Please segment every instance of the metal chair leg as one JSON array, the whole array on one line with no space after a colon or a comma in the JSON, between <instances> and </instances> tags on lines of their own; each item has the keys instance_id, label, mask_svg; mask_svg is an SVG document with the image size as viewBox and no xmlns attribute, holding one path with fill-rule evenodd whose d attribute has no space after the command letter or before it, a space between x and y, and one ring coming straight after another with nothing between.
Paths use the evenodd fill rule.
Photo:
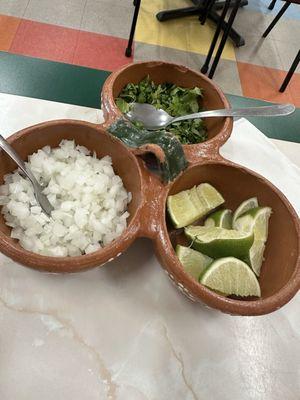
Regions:
<instances>
[{"instance_id":1,"label":"metal chair leg","mask_svg":"<svg viewBox=\"0 0 300 400\"><path fill-rule=\"evenodd\" d=\"M203 11L201 15L199 16L199 20L202 26L203 25L204 25L207 19L208 15L212 8L215 1L213 0L204 0L203 7Z\"/></svg>"},{"instance_id":2,"label":"metal chair leg","mask_svg":"<svg viewBox=\"0 0 300 400\"><path fill-rule=\"evenodd\" d=\"M125 51L125 56L127 57L131 57L132 53L132 48L133 40L135 32L136 26L137 21L140 7L141 0L134 0L134 6L135 6L133 18L131 27L130 34L126 50Z\"/></svg>"},{"instance_id":3,"label":"metal chair leg","mask_svg":"<svg viewBox=\"0 0 300 400\"><path fill-rule=\"evenodd\" d=\"M240 6L241 0L236 0L235 4L230 14L227 27L223 34L220 44L217 51L212 65L208 76L212 79L213 77L218 64L221 56L228 37L234 21L238 10Z\"/></svg>"},{"instance_id":4,"label":"metal chair leg","mask_svg":"<svg viewBox=\"0 0 300 400\"><path fill-rule=\"evenodd\" d=\"M284 92L292 77L297 67L300 62L300 50L299 50L297 55L292 64L290 69L287 74L285 79L280 88L279 91L283 93Z\"/></svg>"},{"instance_id":5,"label":"metal chair leg","mask_svg":"<svg viewBox=\"0 0 300 400\"><path fill-rule=\"evenodd\" d=\"M277 0L272 0L269 6L268 7L269 10L273 10Z\"/></svg>"},{"instance_id":6,"label":"metal chair leg","mask_svg":"<svg viewBox=\"0 0 300 400\"><path fill-rule=\"evenodd\" d=\"M262 37L267 37L267 36L271 31L276 24L285 12L287 9L291 4L291 2L287 1L286 2L281 9L274 19L263 34Z\"/></svg>"},{"instance_id":7,"label":"metal chair leg","mask_svg":"<svg viewBox=\"0 0 300 400\"><path fill-rule=\"evenodd\" d=\"M210 62L218 39L221 32L222 26L222 22L223 22L225 18L230 5L230 0L226 0L221 16L218 22L216 30L209 49L205 62L201 69L201 72L205 74L208 71Z\"/></svg>"}]
</instances>

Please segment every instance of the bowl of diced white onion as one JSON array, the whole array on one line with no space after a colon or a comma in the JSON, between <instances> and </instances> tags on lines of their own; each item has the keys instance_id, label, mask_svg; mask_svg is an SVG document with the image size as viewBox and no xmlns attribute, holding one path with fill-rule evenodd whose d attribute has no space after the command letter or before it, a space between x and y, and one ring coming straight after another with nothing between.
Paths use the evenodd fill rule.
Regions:
<instances>
[{"instance_id":1,"label":"bowl of diced white onion","mask_svg":"<svg viewBox=\"0 0 300 400\"><path fill-rule=\"evenodd\" d=\"M84 122L69 120L61 120L40 124L23 130L9 137L8 140L44 187L44 192L55 209L49 217L44 213L35 199L33 189L30 183L17 168L13 161L1 150L0 155L0 251L21 264L38 269L53 272L73 272L101 265L120 255L138 236L140 215L144 201L140 164L137 159L122 142L108 134L99 126Z\"/></svg>"}]
</instances>

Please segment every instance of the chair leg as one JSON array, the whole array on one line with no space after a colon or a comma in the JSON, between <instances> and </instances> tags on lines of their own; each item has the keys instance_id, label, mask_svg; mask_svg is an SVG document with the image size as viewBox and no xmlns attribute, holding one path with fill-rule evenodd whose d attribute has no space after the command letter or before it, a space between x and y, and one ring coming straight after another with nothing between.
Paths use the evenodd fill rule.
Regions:
<instances>
[{"instance_id":1,"label":"chair leg","mask_svg":"<svg viewBox=\"0 0 300 400\"><path fill-rule=\"evenodd\" d=\"M218 64L221 56L228 37L234 21L242 0L236 0L236 1L232 10L229 17L227 26L225 31L224 32L213 63L208 76L212 79L213 77Z\"/></svg>"},{"instance_id":2,"label":"chair leg","mask_svg":"<svg viewBox=\"0 0 300 400\"><path fill-rule=\"evenodd\" d=\"M135 32L136 26L137 21L140 7L141 0L134 0L134 6L135 6L133 18L131 27L130 34L126 50L125 51L125 56L127 57L131 57L132 53L132 48L133 40Z\"/></svg>"},{"instance_id":3,"label":"chair leg","mask_svg":"<svg viewBox=\"0 0 300 400\"><path fill-rule=\"evenodd\" d=\"M292 64L290 69L287 74L285 79L280 88L279 91L283 93L284 92L292 77L297 67L300 62L300 50L299 50L297 55Z\"/></svg>"},{"instance_id":4,"label":"chair leg","mask_svg":"<svg viewBox=\"0 0 300 400\"><path fill-rule=\"evenodd\" d=\"M204 0L203 7L203 13L199 16L199 20L202 26L203 25L204 25L207 19L208 15L212 8L215 1L213 0Z\"/></svg>"},{"instance_id":5,"label":"chair leg","mask_svg":"<svg viewBox=\"0 0 300 400\"><path fill-rule=\"evenodd\" d=\"M221 16L218 22L216 30L209 49L205 62L201 69L201 72L205 74L208 71L210 62L218 39L222 29L222 22L223 22L225 18L230 5L230 0L226 0Z\"/></svg>"},{"instance_id":6,"label":"chair leg","mask_svg":"<svg viewBox=\"0 0 300 400\"><path fill-rule=\"evenodd\" d=\"M271 31L276 24L285 12L287 9L291 4L291 2L287 0L279 12L269 26L263 34L262 37L267 37L267 36Z\"/></svg>"},{"instance_id":7,"label":"chair leg","mask_svg":"<svg viewBox=\"0 0 300 400\"><path fill-rule=\"evenodd\" d=\"M268 7L269 10L273 10L277 0L272 0Z\"/></svg>"}]
</instances>

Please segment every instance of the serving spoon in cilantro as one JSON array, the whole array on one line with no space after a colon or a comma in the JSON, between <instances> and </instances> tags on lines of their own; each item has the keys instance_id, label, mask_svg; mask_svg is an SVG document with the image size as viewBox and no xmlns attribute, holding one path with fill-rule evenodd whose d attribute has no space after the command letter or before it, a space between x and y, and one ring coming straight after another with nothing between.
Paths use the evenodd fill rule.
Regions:
<instances>
[{"instance_id":1,"label":"serving spoon in cilantro","mask_svg":"<svg viewBox=\"0 0 300 400\"><path fill-rule=\"evenodd\" d=\"M267 106L233 109L225 109L204 111L200 109L199 102L202 98L202 91L199 87L189 88L183 88L167 82L157 85L148 76L137 84L129 83L122 91L116 101L119 108L136 127L141 128L145 128L144 132L151 130L158 132L163 132L162 129L168 128L168 132L174 135L183 144L189 144L200 143L207 139L207 131L201 118L214 117L248 117L252 116L269 117L289 115L295 111L295 106L291 104L278 104Z\"/></svg>"},{"instance_id":2,"label":"serving spoon in cilantro","mask_svg":"<svg viewBox=\"0 0 300 400\"><path fill-rule=\"evenodd\" d=\"M153 106L157 109L161 109L165 111L172 117L177 117L201 111L200 102L203 96L202 89L197 87L193 88L183 88L171 83L166 82L161 84L155 84L148 76L137 84L128 83L123 89L116 100L116 104L122 113L126 114L130 112L133 103L149 104ZM204 123L202 119L189 120L172 123L168 128L168 132L172 133L183 144L193 144L202 142L207 140L207 131ZM135 126L142 128L143 124L139 122L134 122Z\"/></svg>"}]
</instances>

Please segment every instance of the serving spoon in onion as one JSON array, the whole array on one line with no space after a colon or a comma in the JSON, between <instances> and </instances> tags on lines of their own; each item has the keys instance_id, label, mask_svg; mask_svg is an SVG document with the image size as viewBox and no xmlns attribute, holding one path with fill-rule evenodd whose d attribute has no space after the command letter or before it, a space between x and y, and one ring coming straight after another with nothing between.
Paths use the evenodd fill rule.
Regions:
<instances>
[{"instance_id":1,"label":"serving spoon in onion","mask_svg":"<svg viewBox=\"0 0 300 400\"><path fill-rule=\"evenodd\" d=\"M46 195L42 193L44 188L39 184L32 172L26 165L11 145L5 140L3 136L0 135L0 146L9 156L17 165L20 169L28 178L32 184L36 200L44 212L49 216L54 209L48 199Z\"/></svg>"}]
</instances>

